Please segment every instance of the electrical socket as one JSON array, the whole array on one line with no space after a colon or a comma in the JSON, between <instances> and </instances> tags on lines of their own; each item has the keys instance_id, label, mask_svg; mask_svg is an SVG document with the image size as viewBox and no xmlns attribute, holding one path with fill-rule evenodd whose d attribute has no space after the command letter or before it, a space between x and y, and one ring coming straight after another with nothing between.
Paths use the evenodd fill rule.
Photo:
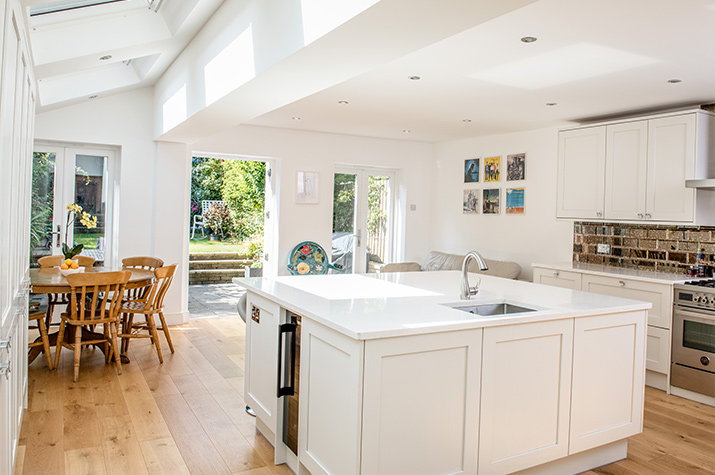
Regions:
<instances>
[{"instance_id":1,"label":"electrical socket","mask_svg":"<svg viewBox=\"0 0 715 475\"><path fill-rule=\"evenodd\" d=\"M610 254L611 250L611 246L608 244L597 244L597 254Z\"/></svg>"}]
</instances>

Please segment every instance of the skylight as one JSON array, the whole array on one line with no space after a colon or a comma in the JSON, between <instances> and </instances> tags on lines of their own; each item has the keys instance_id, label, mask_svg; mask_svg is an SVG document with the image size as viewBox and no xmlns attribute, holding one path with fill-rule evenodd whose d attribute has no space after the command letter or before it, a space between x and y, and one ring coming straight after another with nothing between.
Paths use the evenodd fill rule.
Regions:
<instances>
[{"instance_id":1,"label":"skylight","mask_svg":"<svg viewBox=\"0 0 715 475\"><path fill-rule=\"evenodd\" d=\"M32 5L29 8L30 12L30 16L34 16L60 12L99 5L127 1L125 0L61 0L47 3Z\"/></svg>"}]
</instances>

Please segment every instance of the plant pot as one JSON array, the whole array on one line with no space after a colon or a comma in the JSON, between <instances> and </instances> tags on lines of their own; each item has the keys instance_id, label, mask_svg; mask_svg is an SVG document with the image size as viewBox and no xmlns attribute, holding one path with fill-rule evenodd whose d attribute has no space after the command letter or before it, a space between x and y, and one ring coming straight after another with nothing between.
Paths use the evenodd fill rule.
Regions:
<instances>
[{"instance_id":1,"label":"plant pot","mask_svg":"<svg viewBox=\"0 0 715 475\"><path fill-rule=\"evenodd\" d=\"M215 234L210 234L209 239L210 237L210 241L221 241L221 239L219 235Z\"/></svg>"},{"instance_id":2,"label":"plant pot","mask_svg":"<svg viewBox=\"0 0 715 475\"><path fill-rule=\"evenodd\" d=\"M256 268L248 266L246 266L245 269L245 277L262 277L263 275L263 268Z\"/></svg>"}]
</instances>

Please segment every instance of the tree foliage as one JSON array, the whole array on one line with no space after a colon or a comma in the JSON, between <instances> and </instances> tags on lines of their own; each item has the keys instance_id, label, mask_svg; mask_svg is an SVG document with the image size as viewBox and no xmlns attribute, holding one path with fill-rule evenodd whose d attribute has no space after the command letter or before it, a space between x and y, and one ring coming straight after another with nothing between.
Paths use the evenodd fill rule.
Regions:
<instances>
[{"instance_id":1,"label":"tree foliage","mask_svg":"<svg viewBox=\"0 0 715 475\"><path fill-rule=\"evenodd\" d=\"M336 173L334 177L333 218L333 232L348 232L352 233L354 229L355 205L356 175Z\"/></svg>"}]
</instances>

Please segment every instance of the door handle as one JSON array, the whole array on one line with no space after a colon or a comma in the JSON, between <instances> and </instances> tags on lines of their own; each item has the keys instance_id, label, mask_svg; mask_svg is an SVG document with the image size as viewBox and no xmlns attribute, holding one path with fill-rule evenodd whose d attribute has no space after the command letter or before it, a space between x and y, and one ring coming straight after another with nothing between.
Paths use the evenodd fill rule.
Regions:
<instances>
[{"instance_id":1,"label":"door handle","mask_svg":"<svg viewBox=\"0 0 715 475\"><path fill-rule=\"evenodd\" d=\"M277 397L287 396L291 396L295 394L295 378L296 356L296 344L295 340L297 333L297 323L286 323L279 326L278 372L277 376L278 380ZM284 344L285 339L289 341L288 346L290 350L290 368L287 373L283 374L283 363L286 357L285 352L286 347Z\"/></svg>"},{"instance_id":2,"label":"door handle","mask_svg":"<svg viewBox=\"0 0 715 475\"><path fill-rule=\"evenodd\" d=\"M357 247L360 247L361 245L361 229L357 229L355 234L352 235L355 237L356 237L357 243Z\"/></svg>"},{"instance_id":3,"label":"door handle","mask_svg":"<svg viewBox=\"0 0 715 475\"><path fill-rule=\"evenodd\" d=\"M11 347L12 349L12 337L7 338L9 339L4 340L0 340L0 349L5 349L9 354Z\"/></svg>"},{"instance_id":4,"label":"door handle","mask_svg":"<svg viewBox=\"0 0 715 475\"><path fill-rule=\"evenodd\" d=\"M0 376L3 375L7 378L5 379L8 380L11 372L10 364L9 362L5 364L0 364Z\"/></svg>"},{"instance_id":5,"label":"door handle","mask_svg":"<svg viewBox=\"0 0 715 475\"><path fill-rule=\"evenodd\" d=\"M60 242L61 228L59 224L57 226L56 224L57 230L58 231L51 231L49 234L52 236L57 235L57 240L55 246L55 247L59 248L60 246Z\"/></svg>"}]
</instances>

